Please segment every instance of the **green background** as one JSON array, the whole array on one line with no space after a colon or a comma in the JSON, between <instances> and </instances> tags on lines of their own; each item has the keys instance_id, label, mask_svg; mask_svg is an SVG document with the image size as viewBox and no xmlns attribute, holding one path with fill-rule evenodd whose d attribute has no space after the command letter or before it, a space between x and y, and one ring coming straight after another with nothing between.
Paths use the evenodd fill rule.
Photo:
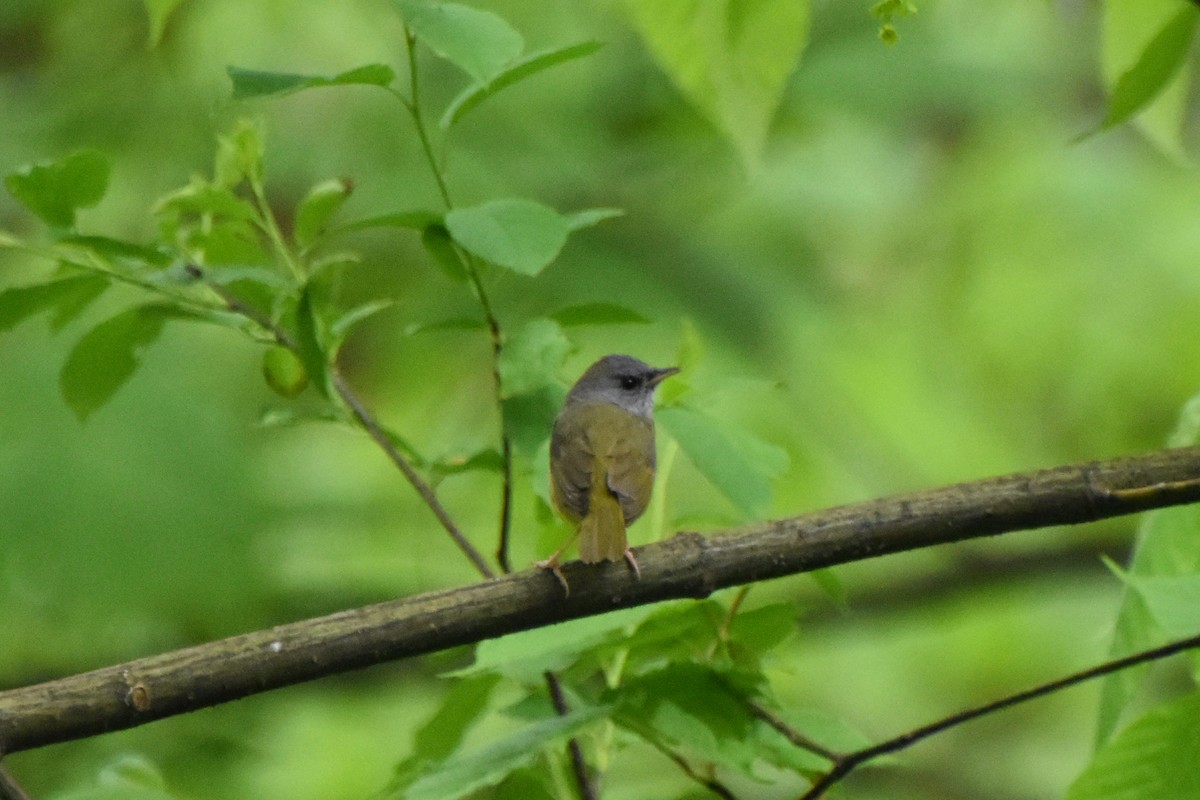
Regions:
<instances>
[{"instance_id":1,"label":"green background","mask_svg":"<svg viewBox=\"0 0 1200 800\"><path fill-rule=\"evenodd\" d=\"M561 258L535 280L510 274L492 286L494 306L507 328L574 302L621 302L654 321L574 331L564 385L600 354L624 351L666 365L693 334L704 344L693 379L712 415L787 450L791 464L775 485L771 516L987 475L1159 448L1198 382L1196 174L1127 128L1074 142L1103 119L1099 18L1089 6L943 1L898 21L900 43L885 47L864 4L823 3L812 14L809 46L787 87L760 160L752 165L674 88L616 3L492 3L535 48L597 38L604 49L501 93L465 119L444 144L449 182L459 203L528 195L563 211L613 205L626 215L573 236ZM58 372L74 341L136 295L117 292L58 334L33 320L0 337L0 684L13 687L332 610L475 579L431 516L368 440L339 427L259 428L262 411L280 405L259 378L261 351L226 330L172 322L127 387L82 426L58 395ZM0 170L92 146L115 159L109 196L80 216L80 229L144 242L153 236L153 200L210 168L214 138L244 115L264 120L268 192L284 210L325 177L354 179L347 217L433 206L437 198L407 119L382 94L359 88L318 90L273 102L232 103L225 66L330 74L375 60L403 67L400 23L385 2L191 0L178 7L154 49L141 4L11 0L0 7ZM1136 523L1127 519L1076 529L1024 533L840 568L844 605L800 577L751 592L751 601L795 600L799 634L772 666L776 689L790 704L843 719L874 740L1096 662L1107 650L1121 586L1095 556L1125 554ZM145 756L179 797L362 798L381 788L443 690L434 677L466 656L378 667L119 733L14 756L4 762L36 798L73 790L126 753ZM378 232L353 241L367 256L350 283L397 299L349 340L341 363L372 409L428 454L470 453L495 442L488 343L478 332L403 333L409 325L474 314L472 299L427 261L414 237ZM851 780L849 797L1058 797L1090 757L1097 691L1093 685L994 716L920 745L897 770L867 771ZM663 497L665 527L716 529L745 520L680 454ZM493 551L498 479L475 472L443 483L440 496L483 551ZM638 751L613 760L606 797L678 796L689 784L660 755ZM530 476L517 488L514 563L524 565L550 548L535 532ZM0 287L44 276L50 265L0 249ZM431 105L442 107L462 83L451 66L424 61ZM42 227L7 195L0 196L0 228L36 239ZM755 797L796 796L795 783L753 793ZM635 544L658 536L649 520L632 531Z\"/></svg>"}]
</instances>

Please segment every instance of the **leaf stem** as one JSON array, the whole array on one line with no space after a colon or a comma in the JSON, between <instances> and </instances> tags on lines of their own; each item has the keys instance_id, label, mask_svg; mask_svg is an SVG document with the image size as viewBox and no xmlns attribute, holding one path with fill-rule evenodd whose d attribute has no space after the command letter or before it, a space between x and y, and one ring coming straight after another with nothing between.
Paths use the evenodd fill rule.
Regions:
<instances>
[{"instance_id":1,"label":"leaf stem","mask_svg":"<svg viewBox=\"0 0 1200 800\"><path fill-rule=\"evenodd\" d=\"M251 174L246 177L249 184L261 217L260 226L272 242L279 256L287 266L293 277L300 286L306 282L306 276L301 266L289 248L267 199L260 177L256 174Z\"/></svg>"}]
</instances>

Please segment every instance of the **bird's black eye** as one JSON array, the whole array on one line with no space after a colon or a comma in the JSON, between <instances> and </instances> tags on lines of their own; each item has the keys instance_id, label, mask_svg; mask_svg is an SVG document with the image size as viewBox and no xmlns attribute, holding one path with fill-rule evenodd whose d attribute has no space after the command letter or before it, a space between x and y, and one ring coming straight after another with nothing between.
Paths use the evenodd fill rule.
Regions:
<instances>
[{"instance_id":1,"label":"bird's black eye","mask_svg":"<svg viewBox=\"0 0 1200 800\"><path fill-rule=\"evenodd\" d=\"M640 380L635 376L627 376L629 375L620 377L620 384L623 390L632 390L636 388L640 385Z\"/></svg>"}]
</instances>

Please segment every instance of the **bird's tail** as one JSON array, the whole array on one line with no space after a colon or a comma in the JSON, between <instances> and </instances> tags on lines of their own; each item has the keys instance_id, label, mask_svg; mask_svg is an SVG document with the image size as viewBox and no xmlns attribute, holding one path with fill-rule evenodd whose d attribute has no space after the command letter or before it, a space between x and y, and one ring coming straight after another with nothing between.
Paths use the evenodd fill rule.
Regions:
<instances>
[{"instance_id":1,"label":"bird's tail","mask_svg":"<svg viewBox=\"0 0 1200 800\"><path fill-rule=\"evenodd\" d=\"M591 493L588 512L581 522L579 551L581 560L586 563L594 563L605 560L614 561L622 560L628 547L624 514L617 497L604 488Z\"/></svg>"}]
</instances>

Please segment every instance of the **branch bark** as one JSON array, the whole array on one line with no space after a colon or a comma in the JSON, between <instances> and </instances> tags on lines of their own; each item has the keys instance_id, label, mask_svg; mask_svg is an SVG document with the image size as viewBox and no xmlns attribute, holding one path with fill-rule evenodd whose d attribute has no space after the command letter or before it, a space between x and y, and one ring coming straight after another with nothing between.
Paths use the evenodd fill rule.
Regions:
<instances>
[{"instance_id":1,"label":"branch bark","mask_svg":"<svg viewBox=\"0 0 1200 800\"><path fill-rule=\"evenodd\" d=\"M677 598L703 598L714 590L882 555L1011 531L1085 522L1149 509L1200 501L1200 447L1187 447L1124 458L1008 475L829 509L707 536L687 532L637 550L642 579L636 579L622 563L562 566L573 590L567 598L553 575L533 569L472 585L404 598L271 628L27 687L0 692L0 755L124 728L327 675L617 609Z\"/></svg>"}]
</instances>

